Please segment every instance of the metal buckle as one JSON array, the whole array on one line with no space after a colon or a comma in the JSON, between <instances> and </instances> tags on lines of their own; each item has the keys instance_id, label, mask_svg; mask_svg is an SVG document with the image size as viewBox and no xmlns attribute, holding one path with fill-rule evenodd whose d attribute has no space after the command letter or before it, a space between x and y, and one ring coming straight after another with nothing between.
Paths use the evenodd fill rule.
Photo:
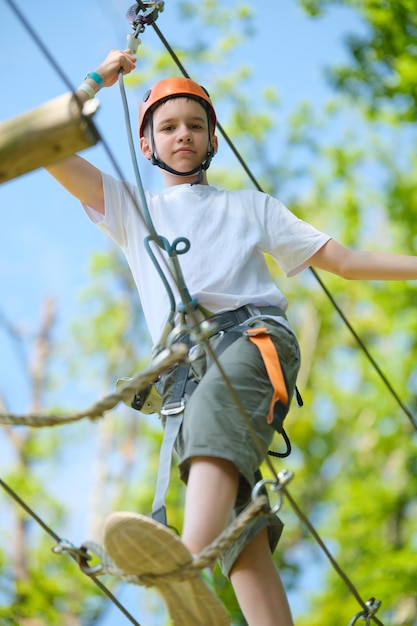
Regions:
<instances>
[{"instance_id":1,"label":"metal buckle","mask_svg":"<svg viewBox=\"0 0 417 626\"><path fill-rule=\"evenodd\" d=\"M162 415L166 416L175 415L180 413L184 411L185 405L184 399L183 398L178 402L174 402L168 403L162 407L161 412Z\"/></svg>"},{"instance_id":2,"label":"metal buckle","mask_svg":"<svg viewBox=\"0 0 417 626\"><path fill-rule=\"evenodd\" d=\"M256 306L252 304L245 305L245 309L249 315L249 317L255 317L261 315L261 310Z\"/></svg>"}]
</instances>

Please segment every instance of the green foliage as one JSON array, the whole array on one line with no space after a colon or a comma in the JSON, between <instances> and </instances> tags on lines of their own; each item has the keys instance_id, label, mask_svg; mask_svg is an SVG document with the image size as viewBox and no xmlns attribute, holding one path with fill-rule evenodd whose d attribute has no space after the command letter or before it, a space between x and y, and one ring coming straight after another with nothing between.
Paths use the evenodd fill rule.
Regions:
<instances>
[{"instance_id":1,"label":"green foliage","mask_svg":"<svg viewBox=\"0 0 417 626\"><path fill-rule=\"evenodd\" d=\"M362 17L364 25L364 34L351 34L347 42L351 57L349 65L331 69L329 74L336 88L341 89L355 97L361 104L365 104L369 112L374 116L378 115L380 108L388 107L394 111L396 116L404 120L416 121L417 95L415 88L415 79L417 68L417 14L414 0L337 0L303 0L302 4L312 16L318 16L329 7L342 5L350 7Z\"/></svg>"}]
</instances>

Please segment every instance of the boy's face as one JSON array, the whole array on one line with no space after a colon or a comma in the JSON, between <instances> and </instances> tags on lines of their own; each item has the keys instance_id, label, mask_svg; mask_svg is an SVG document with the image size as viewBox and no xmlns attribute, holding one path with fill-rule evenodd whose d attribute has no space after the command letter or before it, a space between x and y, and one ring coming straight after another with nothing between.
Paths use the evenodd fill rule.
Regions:
<instances>
[{"instance_id":1,"label":"boy's face","mask_svg":"<svg viewBox=\"0 0 417 626\"><path fill-rule=\"evenodd\" d=\"M156 156L172 168L180 172L188 172L199 166L206 158L211 146L217 151L217 137L213 136L210 141L207 115L206 111L202 105L195 100L183 97L177 97L169 100L157 107L153 114L154 137ZM146 132L140 143L141 151L146 158L150 159L152 151L149 133Z\"/></svg>"}]
</instances>

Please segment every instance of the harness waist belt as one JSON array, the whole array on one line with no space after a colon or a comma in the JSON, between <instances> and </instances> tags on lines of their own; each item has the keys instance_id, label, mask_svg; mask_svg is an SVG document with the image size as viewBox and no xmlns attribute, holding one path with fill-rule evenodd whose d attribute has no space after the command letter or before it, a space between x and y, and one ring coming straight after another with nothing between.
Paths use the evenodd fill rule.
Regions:
<instances>
[{"instance_id":1,"label":"harness waist belt","mask_svg":"<svg viewBox=\"0 0 417 626\"><path fill-rule=\"evenodd\" d=\"M282 317L287 320L285 313L281 308L274 306L262 306L260 307L250 304L241 307L235 310L225 311L226 312L216 314L208 318L207 321L216 323L221 331L240 324L253 317L260 316L265 316Z\"/></svg>"}]
</instances>

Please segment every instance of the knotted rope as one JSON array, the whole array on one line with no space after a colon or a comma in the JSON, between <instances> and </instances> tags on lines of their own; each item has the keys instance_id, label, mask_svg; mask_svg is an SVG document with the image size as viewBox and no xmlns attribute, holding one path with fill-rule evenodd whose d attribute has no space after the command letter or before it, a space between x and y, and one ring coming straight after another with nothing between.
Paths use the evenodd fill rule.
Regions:
<instances>
[{"instance_id":1,"label":"knotted rope","mask_svg":"<svg viewBox=\"0 0 417 626\"><path fill-rule=\"evenodd\" d=\"M152 587L172 581L183 581L198 576L204 568L212 566L224 551L228 547L234 543L244 530L258 515L268 513L270 509L267 496L260 496L251 503L214 541L203 549L200 554L189 562L173 570L159 574L144 574L139 576L128 574L116 566L101 545L91 541L84 542L82 548L98 557L101 563L97 566L90 569L82 567L84 572L93 576L109 574L121 579L126 582L148 587Z\"/></svg>"},{"instance_id":2,"label":"knotted rope","mask_svg":"<svg viewBox=\"0 0 417 626\"><path fill-rule=\"evenodd\" d=\"M7 425L22 425L36 427L46 427L71 423L86 418L93 420L103 417L104 413L114 408L119 402L131 399L135 393L144 389L156 380L160 374L185 358L189 349L183 344L178 343L160 352L143 371L129 381L120 386L117 391L106 396L87 409L73 413L69 415L45 414L34 413L23 415L0 413L0 424Z\"/></svg>"}]
</instances>

